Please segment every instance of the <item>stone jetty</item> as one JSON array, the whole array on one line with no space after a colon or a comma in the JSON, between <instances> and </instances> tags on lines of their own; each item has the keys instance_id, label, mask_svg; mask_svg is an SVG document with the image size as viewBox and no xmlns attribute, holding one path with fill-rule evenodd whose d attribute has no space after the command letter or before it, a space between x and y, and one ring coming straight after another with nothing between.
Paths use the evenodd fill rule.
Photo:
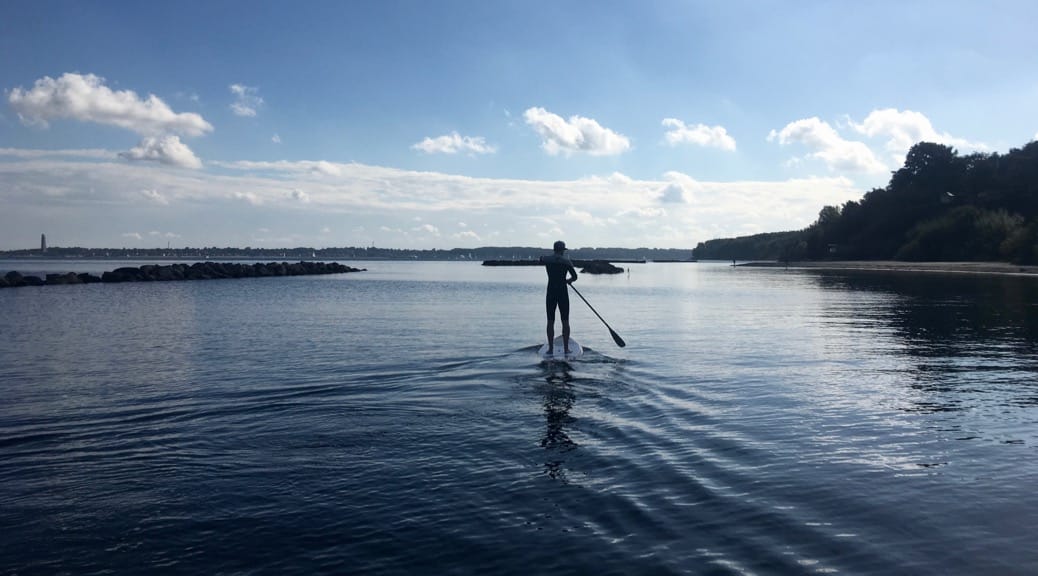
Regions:
<instances>
[{"instance_id":1,"label":"stone jetty","mask_svg":"<svg viewBox=\"0 0 1038 576\"><path fill-rule=\"evenodd\" d=\"M9 272L0 278L0 288L11 287L78 284L165 281L201 280L333 274L364 271L337 263L300 261L296 263L280 262L246 264L238 263L200 262L194 264L146 265L135 267L123 267L105 272L100 277L86 273L46 274L44 278L31 275L23 275L16 271Z\"/></svg>"}]
</instances>

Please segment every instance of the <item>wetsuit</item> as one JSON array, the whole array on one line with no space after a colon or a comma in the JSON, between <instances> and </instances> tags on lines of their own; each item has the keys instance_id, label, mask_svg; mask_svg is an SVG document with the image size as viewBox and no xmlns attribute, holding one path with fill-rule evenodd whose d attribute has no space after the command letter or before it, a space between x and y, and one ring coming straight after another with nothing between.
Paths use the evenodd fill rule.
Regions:
<instances>
[{"instance_id":1,"label":"wetsuit","mask_svg":"<svg viewBox=\"0 0 1038 576\"><path fill-rule=\"evenodd\" d=\"M567 282L567 272L572 271L572 276L576 277L575 269L570 259L557 253L541 257L541 261L545 266L548 277L546 296L546 309L549 325L554 323L555 315L555 309L558 308L564 325L568 325L569 311L569 298Z\"/></svg>"}]
</instances>

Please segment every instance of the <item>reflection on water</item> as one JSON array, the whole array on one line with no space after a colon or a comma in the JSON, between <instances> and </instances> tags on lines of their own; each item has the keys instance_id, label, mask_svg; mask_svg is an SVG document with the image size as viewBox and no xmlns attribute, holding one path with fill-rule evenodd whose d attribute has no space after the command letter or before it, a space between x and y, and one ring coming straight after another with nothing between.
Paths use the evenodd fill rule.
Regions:
<instances>
[{"instance_id":1,"label":"reflection on water","mask_svg":"<svg viewBox=\"0 0 1038 576\"><path fill-rule=\"evenodd\" d=\"M572 388L573 377L571 373L572 367L566 362L544 362L542 365L545 384L543 388L543 406L546 425L545 433L539 445L546 450L545 473L554 480L566 481L566 474L564 466L564 455L578 446L570 437L566 429L577 421L570 413L576 400L576 395Z\"/></svg>"},{"instance_id":2,"label":"reflection on water","mask_svg":"<svg viewBox=\"0 0 1038 576\"><path fill-rule=\"evenodd\" d=\"M1033 376L1038 368L1038 281L1030 278L989 276L851 272L817 274L814 278L816 285L837 296L828 300L823 312L828 321L868 328L868 342L878 348L885 348L888 355L880 356L892 371L895 365L910 402L901 406L904 411L922 413L989 413L997 419L1012 418L1012 409L1038 405L1038 387ZM1001 439L1016 443L1019 438ZM978 438L974 433L962 438Z\"/></svg>"}]
</instances>

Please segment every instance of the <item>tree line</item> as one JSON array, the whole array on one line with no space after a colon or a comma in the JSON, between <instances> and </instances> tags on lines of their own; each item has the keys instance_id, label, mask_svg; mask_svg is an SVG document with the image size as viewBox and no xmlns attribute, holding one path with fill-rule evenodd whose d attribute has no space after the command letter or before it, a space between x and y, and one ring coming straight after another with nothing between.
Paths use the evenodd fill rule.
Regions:
<instances>
[{"instance_id":1,"label":"tree line","mask_svg":"<svg viewBox=\"0 0 1038 576\"><path fill-rule=\"evenodd\" d=\"M52 246L45 249L31 249L0 251L0 258L50 258L184 260L228 259L233 260L366 260L371 259L394 260L533 260L551 252L551 248L514 246L440 249L402 249L371 247L332 247L324 248L304 247L282 248L231 247L137 248L93 248ZM582 247L571 250L568 254L574 259L595 260L660 260L664 259L689 260L692 252L688 249L597 247Z\"/></svg>"},{"instance_id":2,"label":"tree line","mask_svg":"<svg viewBox=\"0 0 1038 576\"><path fill-rule=\"evenodd\" d=\"M1022 148L1003 153L973 153L960 156L953 147L921 141L909 150L903 167L894 172L887 186L871 190L859 201L849 201L841 206L824 206L814 223L802 230L714 240L701 243L692 252L697 259L758 259L803 260L836 259L930 261L1009 261L1021 264L1038 263L1038 141L1033 141Z\"/></svg>"}]
</instances>

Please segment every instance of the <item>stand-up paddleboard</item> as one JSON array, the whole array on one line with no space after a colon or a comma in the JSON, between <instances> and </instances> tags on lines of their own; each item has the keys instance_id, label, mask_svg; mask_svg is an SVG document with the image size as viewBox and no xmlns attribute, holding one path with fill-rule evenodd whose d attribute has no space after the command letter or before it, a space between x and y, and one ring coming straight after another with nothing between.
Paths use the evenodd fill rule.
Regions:
<instances>
[{"instance_id":1,"label":"stand-up paddleboard","mask_svg":"<svg viewBox=\"0 0 1038 576\"><path fill-rule=\"evenodd\" d=\"M583 354L583 347L573 338L569 338L569 354L564 353L564 344L562 336L557 336L554 341L554 347L553 354L549 356L547 343L543 344L538 351L539 356L545 360L568 360L580 358Z\"/></svg>"}]
</instances>

